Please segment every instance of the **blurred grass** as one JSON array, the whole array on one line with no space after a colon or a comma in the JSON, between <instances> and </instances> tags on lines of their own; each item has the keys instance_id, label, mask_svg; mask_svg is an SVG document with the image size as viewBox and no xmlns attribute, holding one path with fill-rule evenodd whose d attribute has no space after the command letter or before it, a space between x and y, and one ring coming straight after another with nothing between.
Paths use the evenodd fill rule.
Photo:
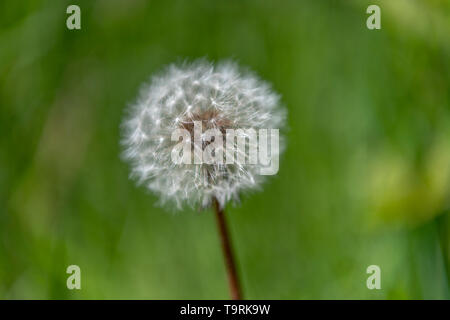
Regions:
<instances>
[{"instance_id":1,"label":"blurred grass","mask_svg":"<svg viewBox=\"0 0 450 320\"><path fill-rule=\"evenodd\" d=\"M112 0L78 1L82 12L82 30L72 32L65 27L67 1L6 1L0 4L0 171L0 298L15 299L131 298L135 299L228 298L226 279L212 213L184 212L173 215L155 206L156 198L128 180L128 166L120 160L119 127L125 106L134 100L140 84L167 63L206 56L215 61L230 57L256 71L280 92L289 111L288 149L281 160L280 172L260 192L244 198L241 204L227 209L246 298L255 299L362 299L449 299L449 286L450 88L450 3L446 1L176 1ZM367 5L380 4L382 12L382 30L372 32L365 27ZM77 263L82 270L82 291L66 290L66 266ZM367 290L365 269L375 263L382 269L382 290Z\"/></svg>"}]
</instances>

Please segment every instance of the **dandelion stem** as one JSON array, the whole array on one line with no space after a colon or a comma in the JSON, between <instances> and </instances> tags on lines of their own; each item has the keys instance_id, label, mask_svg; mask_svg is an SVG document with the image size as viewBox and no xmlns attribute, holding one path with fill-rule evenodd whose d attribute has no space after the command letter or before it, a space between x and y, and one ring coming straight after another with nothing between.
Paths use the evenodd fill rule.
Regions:
<instances>
[{"instance_id":1,"label":"dandelion stem","mask_svg":"<svg viewBox=\"0 0 450 320\"><path fill-rule=\"evenodd\" d=\"M231 299L236 300L242 299L240 284L238 276L235 262L231 245L231 243L223 209L221 209L218 200L215 198L213 198L213 205L217 221L221 243L222 249L224 256L230 291Z\"/></svg>"}]
</instances>

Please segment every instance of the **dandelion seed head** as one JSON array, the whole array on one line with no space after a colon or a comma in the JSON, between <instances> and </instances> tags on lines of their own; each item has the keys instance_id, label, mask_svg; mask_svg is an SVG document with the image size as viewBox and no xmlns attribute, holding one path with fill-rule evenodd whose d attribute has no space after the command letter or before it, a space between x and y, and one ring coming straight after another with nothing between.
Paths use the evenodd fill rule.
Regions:
<instances>
[{"instance_id":1,"label":"dandelion seed head","mask_svg":"<svg viewBox=\"0 0 450 320\"><path fill-rule=\"evenodd\" d=\"M154 76L149 83L142 87L140 95L136 103L129 107L128 114L123 122L123 136L124 158L131 163L131 177L159 196L162 203L173 203L178 209L187 205L193 207L208 207L215 196L222 208L230 200L239 200L240 193L258 189L266 177L259 174L258 164L237 163L227 164L176 164L172 161L171 154L173 147L179 142L171 140L172 131L180 128L188 130L193 141L194 121L201 122L203 131L202 138L206 129L217 129L224 134L227 129L249 128L282 129L285 123L285 109L281 106L279 97L268 84L249 71L241 72L236 63L225 62L214 65L204 60L200 60L192 63L170 65L162 72ZM209 143L203 142L203 148Z\"/></svg>"}]
</instances>

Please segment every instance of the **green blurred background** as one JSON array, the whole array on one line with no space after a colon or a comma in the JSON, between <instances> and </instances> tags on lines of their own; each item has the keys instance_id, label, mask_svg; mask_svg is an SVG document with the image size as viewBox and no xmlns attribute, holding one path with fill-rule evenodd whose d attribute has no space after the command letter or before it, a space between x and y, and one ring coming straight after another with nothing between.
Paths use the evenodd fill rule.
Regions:
<instances>
[{"instance_id":1,"label":"green blurred background","mask_svg":"<svg viewBox=\"0 0 450 320\"><path fill-rule=\"evenodd\" d=\"M128 165L120 160L120 123L126 106L135 100L140 84L169 62L206 57L214 61L231 57L273 84L289 111L288 147L282 159L279 173L266 184L263 191L244 197L240 205L226 207L246 299L449 299L450 197L450 0L265 1L146 1L142 0L28 1L2 0L0 10L0 299L217 299L230 297L213 213L189 211L174 214L155 205L157 198L128 179ZM72 264L81 266L82 290L66 289L66 267ZM66 29L67 5L78 4L81 8L81 30ZM378 4L381 8L381 30L366 29L367 5ZM366 268L373 263L381 268L381 290L368 290Z\"/></svg>"}]
</instances>

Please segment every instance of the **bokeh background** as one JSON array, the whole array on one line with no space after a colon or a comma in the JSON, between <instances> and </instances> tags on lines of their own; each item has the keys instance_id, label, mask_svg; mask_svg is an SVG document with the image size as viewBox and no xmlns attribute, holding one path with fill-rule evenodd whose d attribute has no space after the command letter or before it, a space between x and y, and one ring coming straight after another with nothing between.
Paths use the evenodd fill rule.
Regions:
<instances>
[{"instance_id":1,"label":"bokeh background","mask_svg":"<svg viewBox=\"0 0 450 320\"><path fill-rule=\"evenodd\" d=\"M255 71L277 89L289 111L288 147L282 159L279 173L266 184L264 191L243 197L241 204L226 207L246 299L449 299L450 207L450 2L442 0L268 1L188 1L98 0L74 1L2 0L0 6L0 299L225 299L230 297L213 212L190 211L174 213L155 205L158 199L128 179L128 165L120 159L120 124L126 106L135 100L140 84L168 63L205 57L213 61L232 58ZM73 263L81 267L82 290L66 289L66 268ZM381 8L382 30L366 29L367 5L378 4ZM381 268L381 290L366 289L366 268L373 263ZM81 30L66 29L67 5L78 4L81 8Z\"/></svg>"}]
</instances>

